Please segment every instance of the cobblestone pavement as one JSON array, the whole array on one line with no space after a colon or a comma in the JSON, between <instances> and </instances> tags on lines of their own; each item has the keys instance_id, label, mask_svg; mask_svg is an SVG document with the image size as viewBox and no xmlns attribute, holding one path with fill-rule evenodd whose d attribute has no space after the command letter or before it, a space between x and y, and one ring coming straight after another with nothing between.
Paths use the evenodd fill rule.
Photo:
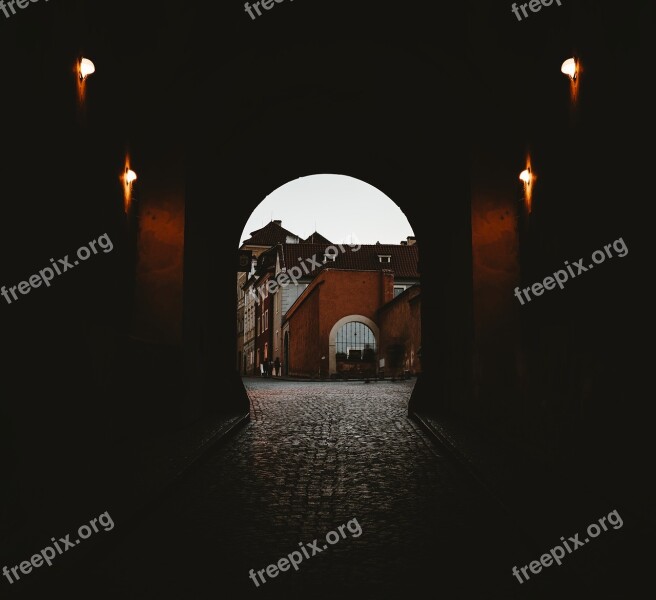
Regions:
<instances>
[{"instance_id":1,"label":"cobblestone pavement","mask_svg":"<svg viewBox=\"0 0 656 600\"><path fill-rule=\"evenodd\" d=\"M543 572L521 586L511 573L513 565L525 565L536 556L525 548L498 506L433 444L407 415L407 403L415 382L302 383L252 380L245 381L251 400L251 423L211 451L177 490L163 499L145 518L125 533L116 522L117 542L99 556L69 589L70 597L82 597L94 586L93 598L308 598L391 598L412 597L422 591L445 598L543 598L549 578ZM257 587L249 577L249 569L262 569L317 538L322 552L302 561L298 571L287 570ZM358 538L345 529L346 537L323 551L326 534L355 517L363 532Z\"/></svg>"}]
</instances>

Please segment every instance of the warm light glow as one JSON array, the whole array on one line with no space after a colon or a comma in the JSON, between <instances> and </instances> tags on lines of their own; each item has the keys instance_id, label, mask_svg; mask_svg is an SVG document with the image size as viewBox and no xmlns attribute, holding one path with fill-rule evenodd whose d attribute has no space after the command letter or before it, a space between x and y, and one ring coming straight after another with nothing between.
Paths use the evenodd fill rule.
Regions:
<instances>
[{"instance_id":1,"label":"warm light glow","mask_svg":"<svg viewBox=\"0 0 656 600\"><path fill-rule=\"evenodd\" d=\"M577 103L580 83L580 78L583 68L578 58L569 58L562 63L561 72L568 76L570 83L570 94L572 107L575 107Z\"/></svg>"},{"instance_id":2,"label":"warm light glow","mask_svg":"<svg viewBox=\"0 0 656 600\"><path fill-rule=\"evenodd\" d=\"M128 154L125 159L124 170L120 177L122 183L124 195L124 209L127 215L132 201L133 184L137 179L137 173L131 169L130 158Z\"/></svg>"},{"instance_id":3,"label":"warm light glow","mask_svg":"<svg viewBox=\"0 0 656 600\"><path fill-rule=\"evenodd\" d=\"M577 76L578 70L577 62L575 58L570 58L563 62L561 68L561 72L565 74L571 78L569 79L575 80Z\"/></svg>"},{"instance_id":4,"label":"warm light glow","mask_svg":"<svg viewBox=\"0 0 656 600\"><path fill-rule=\"evenodd\" d=\"M80 115L84 120L86 89L86 81L89 75L93 74L96 70L93 62L86 58L80 56L72 70L77 73L77 84L78 100L81 111Z\"/></svg>"},{"instance_id":5,"label":"warm light glow","mask_svg":"<svg viewBox=\"0 0 656 600\"><path fill-rule=\"evenodd\" d=\"M519 178L523 183L524 193L524 199L526 207L528 213L531 213L532 209L532 197L534 184L536 177L532 170L531 159L530 155L527 155L526 160L525 169L520 173Z\"/></svg>"},{"instance_id":6,"label":"warm light glow","mask_svg":"<svg viewBox=\"0 0 656 600\"><path fill-rule=\"evenodd\" d=\"M90 60L86 58L81 58L79 66L79 73L80 79L85 80L87 77L95 72L95 67L94 63Z\"/></svg>"}]
</instances>

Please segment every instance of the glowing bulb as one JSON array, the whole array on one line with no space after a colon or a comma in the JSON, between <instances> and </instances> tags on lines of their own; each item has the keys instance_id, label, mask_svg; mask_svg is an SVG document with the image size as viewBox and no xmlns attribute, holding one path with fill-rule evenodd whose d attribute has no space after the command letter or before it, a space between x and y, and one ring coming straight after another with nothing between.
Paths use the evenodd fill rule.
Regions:
<instances>
[{"instance_id":1,"label":"glowing bulb","mask_svg":"<svg viewBox=\"0 0 656 600\"><path fill-rule=\"evenodd\" d=\"M530 169L526 169L520 173L519 178L519 179L525 183L525 184L530 185L531 180L531 176Z\"/></svg>"},{"instance_id":2,"label":"glowing bulb","mask_svg":"<svg viewBox=\"0 0 656 600\"><path fill-rule=\"evenodd\" d=\"M95 67L94 63L90 60L86 58L81 58L79 66L79 71L80 79L85 80L87 77L95 72Z\"/></svg>"},{"instance_id":3,"label":"glowing bulb","mask_svg":"<svg viewBox=\"0 0 656 600\"><path fill-rule=\"evenodd\" d=\"M126 169L125 180L128 185L132 184L133 182L137 180L137 176L135 172L134 171L130 169Z\"/></svg>"},{"instance_id":4,"label":"glowing bulb","mask_svg":"<svg viewBox=\"0 0 656 600\"><path fill-rule=\"evenodd\" d=\"M576 59L574 58L570 58L563 62L561 68L561 72L567 75L570 79L575 80L577 76L578 69Z\"/></svg>"}]
</instances>

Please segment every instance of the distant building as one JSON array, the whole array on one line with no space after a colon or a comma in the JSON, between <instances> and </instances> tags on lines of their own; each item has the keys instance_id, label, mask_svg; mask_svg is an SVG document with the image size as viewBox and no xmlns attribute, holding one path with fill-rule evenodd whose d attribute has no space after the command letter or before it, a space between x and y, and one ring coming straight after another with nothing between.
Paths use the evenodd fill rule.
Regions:
<instances>
[{"instance_id":1,"label":"distant building","mask_svg":"<svg viewBox=\"0 0 656 600\"><path fill-rule=\"evenodd\" d=\"M385 375L416 374L420 372L420 301L417 245L412 237L399 244L347 245L333 244L317 231L304 240L283 229L280 222L273 222L252 235L241 247L255 253L251 273L240 279L240 292L244 299L243 349L245 360L240 369L243 374L258 374L263 361L280 359L284 375L299 377L355 377Z\"/></svg>"},{"instance_id":2,"label":"distant building","mask_svg":"<svg viewBox=\"0 0 656 600\"><path fill-rule=\"evenodd\" d=\"M419 285L413 285L382 306L378 311L377 321L381 332L380 341L379 365L386 375L397 376L407 373L411 375L415 375L421 372L421 289Z\"/></svg>"},{"instance_id":3,"label":"distant building","mask_svg":"<svg viewBox=\"0 0 656 600\"><path fill-rule=\"evenodd\" d=\"M300 243L300 237L283 228L281 220L273 220L262 228L249 233L251 237L242 243L239 249L252 252L253 262L249 271L237 273L237 316L236 325L237 347L237 369L243 375L253 375L259 367L256 354L256 345L255 302L251 296L250 300L246 295L247 282L253 283L258 279L253 279L258 257L273 246L280 243Z\"/></svg>"},{"instance_id":4,"label":"distant building","mask_svg":"<svg viewBox=\"0 0 656 600\"><path fill-rule=\"evenodd\" d=\"M286 353L285 358L290 375L300 377L321 377L341 376L350 377L375 376L378 372L378 360L380 333L377 317L378 308L393 298L394 275L388 270L364 271L327 268L314 279L288 311L285 318L284 331Z\"/></svg>"}]
</instances>

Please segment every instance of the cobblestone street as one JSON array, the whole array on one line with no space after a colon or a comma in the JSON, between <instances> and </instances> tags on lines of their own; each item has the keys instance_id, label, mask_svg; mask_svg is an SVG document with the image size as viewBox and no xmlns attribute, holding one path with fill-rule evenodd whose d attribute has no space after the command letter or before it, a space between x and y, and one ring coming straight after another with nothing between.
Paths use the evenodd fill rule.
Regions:
<instances>
[{"instance_id":1,"label":"cobblestone street","mask_svg":"<svg viewBox=\"0 0 656 600\"><path fill-rule=\"evenodd\" d=\"M251 422L209 453L174 493L168 496L88 570L84 579L76 580L80 594L89 584L100 588L107 598L148 598L271 597L401 597L424 589L445 592L444 598L513 598L526 591L510 573L514 564L525 564L526 550L496 504L448 458L442 456L434 444L407 415L407 403L415 382L301 383L251 379L244 381L251 397ZM324 547L326 533L356 517L363 534L354 538L347 530L345 538L300 564L298 572L290 569L256 588L249 576L250 569L261 570L315 539ZM534 586L527 597L540 598L547 589L544 573L539 588Z\"/></svg>"}]
</instances>

